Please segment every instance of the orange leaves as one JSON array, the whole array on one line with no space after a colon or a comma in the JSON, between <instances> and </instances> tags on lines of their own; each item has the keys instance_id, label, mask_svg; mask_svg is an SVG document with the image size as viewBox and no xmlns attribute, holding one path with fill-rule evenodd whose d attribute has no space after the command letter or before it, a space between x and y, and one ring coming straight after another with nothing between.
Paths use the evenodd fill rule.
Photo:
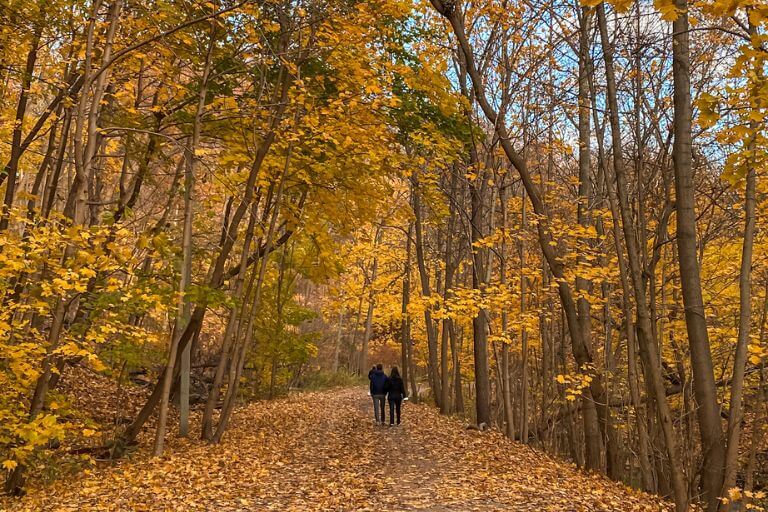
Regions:
<instances>
[{"instance_id":1,"label":"orange leaves","mask_svg":"<svg viewBox=\"0 0 768 512\"><path fill-rule=\"evenodd\" d=\"M629 490L607 479L582 473L539 452L513 442L494 431L483 433L465 430L459 421L441 416L429 405L407 404L403 409L403 426L396 428L372 426L370 399L362 388L339 391L299 394L278 401L254 403L234 412L232 428L219 446L190 439L171 439L172 454L163 458L149 458L144 454L119 466L107 466L68 482L62 481L47 489L33 489L23 500L9 503L9 510L28 511L45 509L72 510L125 510L326 511L423 510L592 511L663 511L672 509L660 499Z\"/></svg>"}]
</instances>

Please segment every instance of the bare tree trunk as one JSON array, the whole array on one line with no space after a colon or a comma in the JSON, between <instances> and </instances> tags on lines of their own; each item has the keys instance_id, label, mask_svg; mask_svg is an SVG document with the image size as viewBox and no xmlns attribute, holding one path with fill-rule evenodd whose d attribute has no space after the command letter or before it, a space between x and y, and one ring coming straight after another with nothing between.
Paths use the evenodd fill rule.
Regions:
<instances>
[{"instance_id":1,"label":"bare tree trunk","mask_svg":"<svg viewBox=\"0 0 768 512\"><path fill-rule=\"evenodd\" d=\"M441 390L440 409L442 414L449 414L451 410L450 395L449 350L450 333L452 320L448 318L444 318L442 324L440 354L440 370ZM453 285L454 274L456 269L453 243L456 217L456 206L454 201L449 201L449 217L448 221L444 255L445 274L443 292L443 299L444 303L449 299ZM450 196L455 196L457 192L457 169L452 169L450 181Z\"/></svg>"},{"instance_id":2,"label":"bare tree trunk","mask_svg":"<svg viewBox=\"0 0 768 512\"><path fill-rule=\"evenodd\" d=\"M464 414L463 385L461 371L461 365L460 354L462 343L457 333L456 323L451 322L449 335L450 337L452 364L453 386L454 390L453 405L453 412L459 414Z\"/></svg>"},{"instance_id":3,"label":"bare tree trunk","mask_svg":"<svg viewBox=\"0 0 768 512\"><path fill-rule=\"evenodd\" d=\"M374 238L374 255L372 264L368 302L369 302L366 317L364 336L362 342L359 366L359 375L365 375L367 371L368 357L368 345L372 332L372 324L375 305L375 282L377 278L378 268L378 256L376 252L379 243L383 232L380 226L377 226Z\"/></svg>"},{"instance_id":4,"label":"bare tree trunk","mask_svg":"<svg viewBox=\"0 0 768 512\"><path fill-rule=\"evenodd\" d=\"M340 306L339 310L337 334L334 349L333 372L338 372L339 366L339 357L343 331L343 306Z\"/></svg>"},{"instance_id":5,"label":"bare tree trunk","mask_svg":"<svg viewBox=\"0 0 768 512\"><path fill-rule=\"evenodd\" d=\"M660 370L660 353L653 337L647 303L633 221L627 197L627 190L615 79L613 65L613 51L608 38L604 4L597 6L598 22L606 69L607 99L613 147L613 159L619 210L627 252L627 257L636 301L638 338L641 357L644 363L644 371L654 396L667 450L675 504L678 512L686 512L688 505L688 497L687 488L677 449L672 419ZM630 289L625 277L622 283L625 287L624 292L625 300L628 300ZM610 197L613 187L611 181L607 180ZM628 330L629 334L630 320L627 316ZM618 251L621 246L616 239ZM629 305L625 305L625 310L629 309Z\"/></svg>"},{"instance_id":6,"label":"bare tree trunk","mask_svg":"<svg viewBox=\"0 0 768 512\"><path fill-rule=\"evenodd\" d=\"M744 491L753 491L757 452L760 447L763 436L763 425L765 424L768 411L765 410L765 406L768 402L768 387L765 376L765 363L761 360L759 367L760 374L754 409L754 418L751 427L752 432L750 448L747 463L744 472ZM765 284L758 342L760 346L764 346L766 339L766 330L768 318L768 279L766 279Z\"/></svg>"},{"instance_id":7,"label":"bare tree trunk","mask_svg":"<svg viewBox=\"0 0 768 512\"><path fill-rule=\"evenodd\" d=\"M701 286L700 272L697 249L695 190L692 163L692 138L691 131L692 115L690 75L688 0L676 0L678 17L673 23L672 48L673 55L674 113L674 136L673 153L675 180L678 261L692 367L694 392L697 404L697 411L703 456L701 485L702 499L708 512L717 511L723 480L725 446L716 387Z\"/></svg>"},{"instance_id":8,"label":"bare tree trunk","mask_svg":"<svg viewBox=\"0 0 768 512\"><path fill-rule=\"evenodd\" d=\"M162 455L165 435L174 365L179 347L179 340L184 327L188 323L191 316L191 304L186 292L191 281L192 259L193 196L197 158L195 153L199 145L208 86L208 80L212 66L212 55L214 44L214 25L212 24L207 53L199 90L191 140L185 152L184 213L182 247L183 257L179 287L180 300L167 363L169 370L165 375L153 455L158 456ZM191 344L187 344L181 351L180 382L180 435L186 436L188 432L190 354Z\"/></svg>"},{"instance_id":9,"label":"bare tree trunk","mask_svg":"<svg viewBox=\"0 0 768 512\"><path fill-rule=\"evenodd\" d=\"M415 218L414 224L415 228L415 244L417 265L420 278L422 295L426 298L431 297L431 288L425 260L422 216L419 185L415 174L412 178L413 190L413 207ZM425 324L428 346L428 374L432 395L438 404L441 396L438 374L437 334L435 324L432 318L430 307L428 305L424 310Z\"/></svg>"},{"instance_id":10,"label":"bare tree trunk","mask_svg":"<svg viewBox=\"0 0 768 512\"><path fill-rule=\"evenodd\" d=\"M402 316L401 323L401 348L402 376L405 389L405 395L408 396L408 387L410 386L412 395L417 399L416 394L415 376L412 370L410 330L410 321L407 310L410 300L411 248L411 225L409 224L406 234L406 248L402 294L402 299L401 312Z\"/></svg>"},{"instance_id":11,"label":"bare tree trunk","mask_svg":"<svg viewBox=\"0 0 768 512\"><path fill-rule=\"evenodd\" d=\"M515 434L515 427L511 385L509 344L506 340L502 343L501 358L501 376L502 398L505 425L504 432L506 436L514 440ZM509 221L508 214L506 189L503 182L500 194L500 204L502 216L502 239L499 252L499 269L500 283L502 288L506 288L507 284L506 270L507 262L507 233ZM501 323L502 333L507 337L508 331L508 312L505 307L501 313Z\"/></svg>"},{"instance_id":12,"label":"bare tree trunk","mask_svg":"<svg viewBox=\"0 0 768 512\"><path fill-rule=\"evenodd\" d=\"M520 386L521 390L520 399L520 420L519 424L520 434L520 442L524 444L528 444L528 428L529 416L528 409L529 405L528 362L528 333L524 324L527 305L526 289L527 281L525 274L525 267L526 263L524 242L520 238L519 249L520 275L520 306L521 322L523 322L521 329L521 349ZM527 217L525 195L524 189L522 193L521 218L521 230L527 229Z\"/></svg>"},{"instance_id":13,"label":"bare tree trunk","mask_svg":"<svg viewBox=\"0 0 768 512\"><path fill-rule=\"evenodd\" d=\"M739 282L740 309L737 340L733 366L730 399L730 407L727 432L727 448L725 457L723 491L720 496L728 496L728 490L736 486L741 430L741 426L743 419L743 399L744 383L751 322L751 293L752 259L756 225L756 168L750 164L747 170L745 192L745 219L741 263L740 267ZM750 152L755 152L755 145L753 140L749 147Z\"/></svg>"},{"instance_id":14,"label":"bare tree trunk","mask_svg":"<svg viewBox=\"0 0 768 512\"><path fill-rule=\"evenodd\" d=\"M488 325L487 314L485 310L481 309L476 312L472 320L473 330L473 347L475 372L476 412L478 425L485 423L487 425L491 425L490 392L490 378L487 335L488 337ZM478 177L474 183L470 183L471 207L471 241L473 245L472 252L472 288L480 291L486 284L486 257L487 249L475 247L475 243L481 240L485 235L484 225L487 217L485 205L485 191L487 184L485 177ZM477 171L483 175L485 171Z\"/></svg>"},{"instance_id":15,"label":"bare tree trunk","mask_svg":"<svg viewBox=\"0 0 768 512\"><path fill-rule=\"evenodd\" d=\"M40 24L34 32L30 48L27 55L25 68L22 78L12 135L11 153L9 162L0 174L0 184L7 178L3 210L0 214L0 232L8 228L10 212L13 206L17 181L18 166L22 151L21 145L22 141L22 133L32 79L43 28Z\"/></svg>"}]
</instances>

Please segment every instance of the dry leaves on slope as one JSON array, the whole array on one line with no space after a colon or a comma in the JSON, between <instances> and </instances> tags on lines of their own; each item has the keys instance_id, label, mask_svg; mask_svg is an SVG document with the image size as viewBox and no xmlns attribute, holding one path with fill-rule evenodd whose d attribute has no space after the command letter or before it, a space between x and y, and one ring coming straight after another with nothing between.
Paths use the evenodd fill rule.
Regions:
<instances>
[{"instance_id":1,"label":"dry leaves on slope","mask_svg":"<svg viewBox=\"0 0 768 512\"><path fill-rule=\"evenodd\" d=\"M486 510L529 511L663 511L672 509L657 498L636 492L601 477L588 475L532 449L510 442L497 433L466 432L458 420L442 417L430 406L408 404L403 410L404 426L397 428L372 426L370 399L360 390L297 394L281 400L250 404L238 410L221 446L188 439L172 439L168 456L154 459L143 453L130 460L83 475L78 481L59 482L45 489L32 489L25 499L8 503L9 511L51 510L62 511L89 510L213 511L398 510L457 511Z\"/></svg>"}]
</instances>

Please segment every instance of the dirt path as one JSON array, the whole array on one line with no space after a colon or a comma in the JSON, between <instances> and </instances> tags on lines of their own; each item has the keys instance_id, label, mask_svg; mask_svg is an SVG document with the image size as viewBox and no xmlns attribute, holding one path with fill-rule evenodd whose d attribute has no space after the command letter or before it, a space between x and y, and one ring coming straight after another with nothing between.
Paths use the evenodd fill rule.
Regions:
<instances>
[{"instance_id":1,"label":"dirt path","mask_svg":"<svg viewBox=\"0 0 768 512\"><path fill-rule=\"evenodd\" d=\"M602 478L587 475L524 446L509 442L497 433L466 432L459 421L439 416L432 407L410 404L403 407L403 426L396 428L373 426L371 401L362 389L300 394L282 400L252 404L237 411L223 444L213 447L195 440L170 439L168 456L155 460L142 453L115 466L100 468L75 481L61 482L44 489L32 489L27 497L8 506L8 510L223 511L403 511L407 510L442 511L502 510L511 511L654 511L667 510L660 502Z\"/></svg>"}]
</instances>

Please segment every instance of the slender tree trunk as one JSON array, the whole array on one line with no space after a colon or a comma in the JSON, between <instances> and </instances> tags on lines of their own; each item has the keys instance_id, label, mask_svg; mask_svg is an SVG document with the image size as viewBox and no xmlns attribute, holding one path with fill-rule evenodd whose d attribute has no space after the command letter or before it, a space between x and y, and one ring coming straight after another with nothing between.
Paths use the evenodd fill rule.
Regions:
<instances>
[{"instance_id":1,"label":"slender tree trunk","mask_svg":"<svg viewBox=\"0 0 768 512\"><path fill-rule=\"evenodd\" d=\"M195 153L199 144L202 127L202 120L205 107L209 77L212 65L212 55L214 44L214 31L212 27L201 81L191 140L185 151L184 209L182 248L183 257L179 287L180 301L178 307L177 317L167 363L169 370L165 375L154 449L154 456L162 455L163 451L174 365L179 347L179 340L184 327L189 321L191 314L191 303L186 293L191 281L192 259L193 198L194 194L195 171L197 160ZM181 351L180 380L180 435L185 437L188 433L190 358L191 344L187 344Z\"/></svg>"},{"instance_id":2,"label":"slender tree trunk","mask_svg":"<svg viewBox=\"0 0 768 512\"><path fill-rule=\"evenodd\" d=\"M512 381L510 373L510 363L509 344L507 339L502 343L501 358L501 375L502 397L505 425L504 432L506 436L514 440L515 434L515 430L514 413L512 403ZM500 192L500 202L502 217L502 240L500 245L499 258L499 276L501 287L506 289L507 285L506 269L507 263L507 234L509 221L506 189L502 182L502 189ZM508 318L509 314L506 307L501 311L501 323L502 333L506 338L508 335Z\"/></svg>"},{"instance_id":3,"label":"slender tree trunk","mask_svg":"<svg viewBox=\"0 0 768 512\"><path fill-rule=\"evenodd\" d=\"M13 128L10 160L1 174L0 185L3 179L7 179L3 209L0 216L0 232L8 229L10 212L14 203L17 180L18 166L22 151L21 145L22 141L22 134L31 84L42 32L42 24L36 28L26 60L25 69L23 73Z\"/></svg>"},{"instance_id":4,"label":"slender tree trunk","mask_svg":"<svg viewBox=\"0 0 768 512\"><path fill-rule=\"evenodd\" d=\"M702 499L708 511L713 512L717 510L722 489L725 454L725 446L716 387L701 286L700 272L697 249L695 189L692 164L692 138L691 131L692 115L690 75L688 0L675 0L679 16L673 23L672 48L673 52L674 118L673 122L674 136L673 152L677 215L677 244L679 269L692 367L693 379L703 458L701 483Z\"/></svg>"},{"instance_id":5,"label":"slender tree trunk","mask_svg":"<svg viewBox=\"0 0 768 512\"><path fill-rule=\"evenodd\" d=\"M446 317L442 322L440 353L440 370L441 390L440 409L442 414L449 414L451 410L450 396L449 347L450 333L452 320ZM449 217L448 221L444 255L445 274L443 292L443 303L447 302L451 295L455 270L455 257L453 253L454 247L453 243L456 215L455 201L449 201ZM450 195L455 196L458 190L457 179L458 171L454 168L451 173L450 184Z\"/></svg>"},{"instance_id":6,"label":"slender tree trunk","mask_svg":"<svg viewBox=\"0 0 768 512\"><path fill-rule=\"evenodd\" d=\"M413 207L415 218L414 224L415 228L415 244L417 265L420 278L422 295L427 299L431 296L431 288L425 258L420 192L417 178L414 174L412 179L413 187ZM424 308L425 326L428 345L428 374L432 395L438 404L441 396L438 374L437 330L431 314L430 305Z\"/></svg>"},{"instance_id":7,"label":"slender tree trunk","mask_svg":"<svg viewBox=\"0 0 768 512\"><path fill-rule=\"evenodd\" d=\"M372 332L372 324L375 305L375 282L377 278L378 270L378 255L376 252L383 232L380 226L377 226L374 238L374 243L373 247L374 251L371 273L368 302L368 308L366 316L365 330L361 348L361 353L359 365L359 375L365 375L368 370L368 346Z\"/></svg>"},{"instance_id":8,"label":"slender tree trunk","mask_svg":"<svg viewBox=\"0 0 768 512\"><path fill-rule=\"evenodd\" d=\"M415 395L417 389L415 385L415 378L413 374L410 353L411 340L410 337L410 321L407 309L410 301L411 245L411 225L409 225L406 235L406 248L402 294L401 315L401 353L402 375L406 396L408 396L408 387L410 386L412 395L416 398Z\"/></svg>"},{"instance_id":9,"label":"slender tree trunk","mask_svg":"<svg viewBox=\"0 0 768 512\"><path fill-rule=\"evenodd\" d=\"M736 486L741 430L741 426L743 419L743 401L744 383L751 322L751 294L752 260L756 221L756 170L753 164L747 170L745 192L745 219L739 282L740 309L737 340L733 366L727 436L727 448L725 456L724 481L721 496L728 496L728 490ZM750 148L751 153L755 151L755 144L751 143Z\"/></svg>"},{"instance_id":10,"label":"slender tree trunk","mask_svg":"<svg viewBox=\"0 0 768 512\"><path fill-rule=\"evenodd\" d=\"M765 364L762 360L759 365L759 372L760 374L753 414L753 421L751 427L752 433L748 459L744 472L744 490L752 492L754 488L754 476L758 449L760 449L763 438L763 430L768 414L765 407L768 402L768 384L765 377ZM765 284L758 342L761 347L765 346L766 338L766 330L768 318L768 279L766 279Z\"/></svg>"},{"instance_id":11,"label":"slender tree trunk","mask_svg":"<svg viewBox=\"0 0 768 512\"><path fill-rule=\"evenodd\" d=\"M453 412L457 414L464 414L463 384L462 380L460 354L462 343L457 332L456 324L452 322L450 325L450 344L452 363L453 400Z\"/></svg>"},{"instance_id":12,"label":"slender tree trunk","mask_svg":"<svg viewBox=\"0 0 768 512\"><path fill-rule=\"evenodd\" d=\"M687 488L677 449L672 419L660 370L660 353L653 337L639 258L639 250L636 242L634 226L627 197L627 190L615 79L613 65L613 51L608 38L604 4L597 6L598 22L606 69L607 99L613 148L613 159L619 210L627 251L627 256L634 294L636 300L638 340L646 377L652 389L666 445L676 507L679 512L686 512L688 505L688 497ZM625 279L622 284L626 286L624 293L625 298L629 297L629 286ZM610 197L614 185L607 179ZM625 310L630 307L625 304ZM628 316L627 321L629 326L630 321Z\"/></svg>"},{"instance_id":13,"label":"slender tree trunk","mask_svg":"<svg viewBox=\"0 0 768 512\"><path fill-rule=\"evenodd\" d=\"M339 357L342 338L343 332L343 306L339 307L338 323L337 334L334 349L333 372L338 372L339 366Z\"/></svg>"},{"instance_id":14,"label":"slender tree trunk","mask_svg":"<svg viewBox=\"0 0 768 512\"><path fill-rule=\"evenodd\" d=\"M520 442L524 444L528 444L529 400L529 381L528 357L529 353L528 340L528 332L524 325L527 306L526 302L527 300L527 279L525 275L526 259L524 242L520 238L519 248L520 276L520 312L522 325L520 330L521 344L521 359L520 376L521 380L520 385L521 390L520 399L520 420L519 424L520 434ZM521 228L524 232L527 228L527 217L525 195L524 190L522 194L521 217Z\"/></svg>"},{"instance_id":15,"label":"slender tree trunk","mask_svg":"<svg viewBox=\"0 0 768 512\"><path fill-rule=\"evenodd\" d=\"M475 314L472 320L473 330L473 346L475 373L476 408L477 424L491 425L490 386L490 378L488 348L488 323L486 311L481 308ZM471 206L471 236L473 261L472 270L472 287L476 290L482 290L486 284L486 249L474 245L486 235L483 226L486 221L485 197L486 178L477 177L475 184L470 183ZM478 173L485 174L482 170Z\"/></svg>"}]
</instances>

